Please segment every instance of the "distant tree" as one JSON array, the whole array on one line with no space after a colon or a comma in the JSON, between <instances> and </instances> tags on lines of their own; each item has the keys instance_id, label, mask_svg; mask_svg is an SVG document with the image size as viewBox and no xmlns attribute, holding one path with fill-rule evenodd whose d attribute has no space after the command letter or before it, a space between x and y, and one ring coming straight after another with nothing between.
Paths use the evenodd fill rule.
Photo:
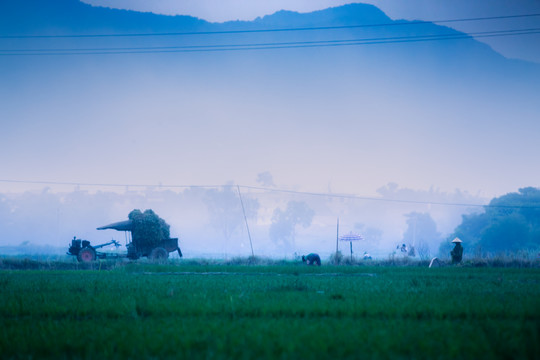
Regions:
<instances>
[{"instance_id":1,"label":"distant tree","mask_svg":"<svg viewBox=\"0 0 540 360\"><path fill-rule=\"evenodd\" d=\"M501 217L496 217L491 220L491 224L483 230L481 239L479 243L483 248L489 251L506 251L504 250L515 251L528 247L529 243L529 229L530 227L525 218L525 217L519 214L511 214Z\"/></svg>"},{"instance_id":2,"label":"distant tree","mask_svg":"<svg viewBox=\"0 0 540 360\"><path fill-rule=\"evenodd\" d=\"M464 246L480 247L483 251L492 252L515 251L523 249L540 249L540 189L531 187L521 189L516 193L511 193L492 199L489 205L485 206L483 213L468 215L464 215L461 223L449 238L458 237L464 241Z\"/></svg>"},{"instance_id":3,"label":"distant tree","mask_svg":"<svg viewBox=\"0 0 540 360\"><path fill-rule=\"evenodd\" d=\"M420 257L425 259L429 257L431 253L431 248L439 245L442 240L441 235L437 230L437 225L429 213L424 213L412 212L405 215L408 227L403 236L402 243L408 244L410 248L414 248Z\"/></svg>"},{"instance_id":4,"label":"distant tree","mask_svg":"<svg viewBox=\"0 0 540 360\"><path fill-rule=\"evenodd\" d=\"M244 217L239 195L234 186L226 186L220 189L212 189L207 191L204 198L204 202L208 209L211 223L213 227L220 231L227 242L230 239L233 233L239 229L244 224ZM247 197L243 197L244 207L247 218L255 218L258 212L259 206L258 200Z\"/></svg>"},{"instance_id":5,"label":"distant tree","mask_svg":"<svg viewBox=\"0 0 540 360\"><path fill-rule=\"evenodd\" d=\"M256 181L263 186L268 187L275 187L275 185L273 179L273 178L270 172L266 171L266 172L259 173L257 176L257 180Z\"/></svg>"},{"instance_id":6,"label":"distant tree","mask_svg":"<svg viewBox=\"0 0 540 360\"><path fill-rule=\"evenodd\" d=\"M290 251L294 249L294 242L296 234L296 227L300 225L305 228L310 226L315 213L305 202L289 201L285 210L284 211L279 208L275 208L272 218L272 223L269 230L269 235L272 241L283 251Z\"/></svg>"},{"instance_id":7,"label":"distant tree","mask_svg":"<svg viewBox=\"0 0 540 360\"><path fill-rule=\"evenodd\" d=\"M362 235L364 239L362 242L366 247L376 248L382 239L383 231L377 228L373 227L369 227L362 223L355 223L354 226L355 231Z\"/></svg>"}]
</instances>

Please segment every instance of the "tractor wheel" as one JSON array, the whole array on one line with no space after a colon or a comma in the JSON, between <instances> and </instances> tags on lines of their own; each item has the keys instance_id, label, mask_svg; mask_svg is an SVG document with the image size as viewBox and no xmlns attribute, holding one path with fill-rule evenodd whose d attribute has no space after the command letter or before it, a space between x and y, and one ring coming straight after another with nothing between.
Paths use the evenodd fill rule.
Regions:
<instances>
[{"instance_id":1,"label":"tractor wheel","mask_svg":"<svg viewBox=\"0 0 540 360\"><path fill-rule=\"evenodd\" d=\"M166 261L164 260L168 259L169 254L168 253L165 249L161 247L157 247L152 250L149 256L149 257L152 261L159 262Z\"/></svg>"},{"instance_id":2,"label":"tractor wheel","mask_svg":"<svg viewBox=\"0 0 540 360\"><path fill-rule=\"evenodd\" d=\"M92 262L96 260L96 253L94 249L90 247L85 247L79 251L79 253L77 256L77 260L80 262Z\"/></svg>"}]
</instances>

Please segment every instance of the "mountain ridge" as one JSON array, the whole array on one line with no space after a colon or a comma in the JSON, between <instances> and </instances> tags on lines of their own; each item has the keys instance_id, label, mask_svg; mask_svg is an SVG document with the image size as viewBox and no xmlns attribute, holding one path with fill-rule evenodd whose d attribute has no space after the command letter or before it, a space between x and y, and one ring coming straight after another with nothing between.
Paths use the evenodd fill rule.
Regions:
<instances>
[{"instance_id":1,"label":"mountain ridge","mask_svg":"<svg viewBox=\"0 0 540 360\"><path fill-rule=\"evenodd\" d=\"M121 32L125 31L158 28L174 28L178 22L182 22L182 26L187 29L194 29L211 24L203 20L194 17L181 15L171 16L137 12L137 11L97 7L84 3L78 0L56 0L51 7L50 2L38 0L26 0L16 1L6 1L0 4L0 34L5 35L57 35L53 32L41 33L45 31L57 31L63 34L67 32L82 32L90 29Z\"/></svg>"},{"instance_id":2,"label":"mountain ridge","mask_svg":"<svg viewBox=\"0 0 540 360\"><path fill-rule=\"evenodd\" d=\"M210 23L205 20L185 15L174 16L115 9L90 5L78 0L58 0L53 3L41 0L8 0L0 4L0 36L87 35L144 34L184 32L217 32L285 28L325 27L329 26L344 27L353 25L394 24L399 23L404 25L387 27L381 26L335 30L313 31L278 32L273 34L263 33L244 37L250 41L282 42L287 41L305 41L308 34L313 36L307 40L322 41L357 38L361 39L410 37L419 36L464 35L453 29L431 23L416 24L403 20L392 20L382 11L374 5L362 4L349 4L306 13L284 10L250 21L232 21L221 23ZM452 41L429 41L415 44L421 56L430 56L433 51L446 52L445 57L451 58L460 52L466 57L473 53L480 53L487 59L499 59L501 55L483 43L471 38ZM235 40L239 37L222 36L214 42L219 45ZM199 43L199 39L193 41L183 38L174 41L188 44ZM380 53L393 52L382 49ZM14 40L11 44L23 44ZM447 48L454 47L450 53Z\"/></svg>"},{"instance_id":3,"label":"mountain ridge","mask_svg":"<svg viewBox=\"0 0 540 360\"><path fill-rule=\"evenodd\" d=\"M39 39L5 39L10 36L50 36L54 37L96 35L113 36L105 42L111 48L140 48L142 43L148 49L159 47L168 50L160 53L165 56L175 53L174 49L183 46L193 47L208 46L229 46L229 52L244 44L292 44L284 47L295 48L296 53L303 53L313 61L314 47L318 54L339 54L346 57L379 58L389 63L400 59L405 63L421 68L433 67L438 71L452 71L461 67L474 71L491 73L501 66L512 67L512 71L540 73L540 64L506 58L487 45L454 29L428 22L420 24L404 20L392 20L376 6L367 4L350 4L304 13L282 10L251 21L233 21L214 23L187 15L165 15L129 10L122 10L90 5L79 0L58 0L52 3L41 0L8 0L0 4L0 33L2 44L10 56L18 49L24 52L49 45ZM104 39L63 39L59 48L101 48L107 50ZM332 44L341 39L346 40L382 39L380 45L365 43L361 45ZM195 33L218 33L205 36L176 36L144 37L154 34ZM274 29L316 28L333 27L333 29L302 31L270 31ZM416 41L417 36L442 37L433 41ZM242 50L246 58L257 58L257 53L251 50ZM135 38L125 37L115 39L113 35L124 35L139 34L144 36ZM458 40L445 40L447 36L466 37ZM399 26L378 26L382 24L399 24ZM279 54L285 55L283 48ZM271 30L264 33L258 30Z\"/></svg>"},{"instance_id":4,"label":"mountain ridge","mask_svg":"<svg viewBox=\"0 0 540 360\"><path fill-rule=\"evenodd\" d=\"M101 17L101 21L106 23L113 18L125 17L133 21L146 21L152 25L156 25L155 19L159 19L168 27L185 27L189 25L207 26L211 25L219 27L227 26L258 24L269 25L284 24L288 25L290 21L296 22L300 19L312 18L306 22L313 23L315 19L321 26L328 22L325 18L333 14L333 20L338 16L340 23L350 24L367 23L368 21L393 22L387 15L374 5L364 4L351 4L324 9L311 12L302 13L294 11L283 10L248 21L243 21L210 22L206 20L188 15L165 15L148 12L143 12L90 5L79 0L57 0L52 3L47 1L39 0L6 0L0 4L0 19L1 17L0 29L4 35L10 33L9 29L16 29L23 31L22 35L30 29L24 31L24 27L39 26L40 22L59 22L71 25L91 20L95 21L97 17ZM115 24L121 27L126 21ZM26 22L20 20L26 18Z\"/></svg>"}]
</instances>

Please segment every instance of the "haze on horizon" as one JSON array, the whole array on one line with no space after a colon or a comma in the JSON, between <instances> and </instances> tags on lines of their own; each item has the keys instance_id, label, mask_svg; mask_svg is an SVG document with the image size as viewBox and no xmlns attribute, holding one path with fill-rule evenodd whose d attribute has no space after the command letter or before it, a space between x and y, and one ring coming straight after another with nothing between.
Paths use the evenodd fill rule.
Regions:
<instances>
[{"instance_id":1,"label":"haze on horizon","mask_svg":"<svg viewBox=\"0 0 540 360\"><path fill-rule=\"evenodd\" d=\"M0 208L4 221L2 245L38 241L63 247L74 235L97 242L110 240L111 233L96 232L95 227L124 219L133 208L152 209L169 222L174 233L181 237L187 253L218 251L233 254L249 254L243 214L239 206L238 183L254 215L249 220L257 254L287 255L314 249L328 255L335 249L336 220L339 216L343 232L356 231L369 234L371 251L385 257L401 241L415 212L422 215L432 228L432 251L460 223L461 215L480 210L490 198L540 184L538 102L540 65L511 59L449 27L432 24L346 29L350 24L387 24L393 20L373 5L348 5L311 13L279 13L248 22L214 24L195 19L114 10L69 0L50 3L34 0L0 3L18 16L0 11L0 86L2 137L0 148ZM413 37L450 36L458 39L400 43L394 42L348 46L269 48L234 50L247 44L332 44L342 40ZM313 214L309 227L293 227L292 243L284 247L275 224L288 225L287 210ZM85 34L115 34L187 31L223 32L218 36L80 37ZM341 30L277 33L226 33L229 29L342 26ZM478 31L507 30L514 25L480 21ZM372 196L382 201L349 197L312 195L304 192ZM174 186L225 185L229 186L183 188ZM455 13L439 13L437 18L457 17ZM200 48L213 51L165 52ZM29 13L25 4L41 8ZM54 35L50 38L31 38L35 35ZM271 190L252 189L247 186L261 186Z\"/></svg>"},{"instance_id":2,"label":"haze on horizon","mask_svg":"<svg viewBox=\"0 0 540 360\"><path fill-rule=\"evenodd\" d=\"M154 56L115 55L116 65L106 62L107 56L75 56L63 67L55 67L54 62L46 61L34 68L28 56L11 70L12 61L5 56L2 75L6 80L0 90L5 103L0 113L3 119L4 135L1 158L3 179L83 183L192 185L236 183L255 186L257 174L270 171L279 187L316 191L375 195L378 188L392 182L413 190L434 188L451 192L458 189L486 197L497 196L527 186L538 186L539 172L532 164L539 157L536 143L538 108L535 103L534 86L527 80L494 73L492 80L487 73L474 79L464 72L462 77L456 77L439 64L435 53L423 70L410 71L416 46L402 45L412 55L408 60L396 59L396 63L378 64L375 47L357 48L362 64L355 68L350 57L332 58L336 53L325 49L317 65L302 64L306 59L298 49L270 51L266 61L251 53ZM295 10L306 11L307 2L289 3ZM435 17L452 19L458 12L441 12ZM310 6L324 7L329 3L322 1ZM393 45L379 45L385 51ZM405 11L395 4L396 12Z\"/></svg>"}]
</instances>

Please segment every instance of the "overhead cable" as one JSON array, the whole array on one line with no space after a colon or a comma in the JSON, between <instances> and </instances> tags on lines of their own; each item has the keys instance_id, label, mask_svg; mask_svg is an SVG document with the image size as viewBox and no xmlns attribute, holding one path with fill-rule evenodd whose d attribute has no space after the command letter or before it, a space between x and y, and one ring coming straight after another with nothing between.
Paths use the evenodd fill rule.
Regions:
<instances>
[{"instance_id":1,"label":"overhead cable","mask_svg":"<svg viewBox=\"0 0 540 360\"><path fill-rule=\"evenodd\" d=\"M406 25L437 24L480 21L520 18L535 17L539 17L540 13L535 13L531 14L511 15L484 17L466 18L426 21L410 21L400 20L390 23L366 24L334 26L305 27L289 28L265 29L239 30L211 31L189 32L175 32L153 33L130 33L116 34L112 33L102 34L84 34L62 35L0 35L0 39L24 39L67 38L89 38L112 37L143 37L166 36L180 36L203 35L237 34L250 33L284 32L301 31L332 30L377 27L402 26Z\"/></svg>"},{"instance_id":2,"label":"overhead cable","mask_svg":"<svg viewBox=\"0 0 540 360\"><path fill-rule=\"evenodd\" d=\"M307 48L324 47L356 46L365 45L406 43L436 41L457 40L488 37L515 36L521 35L540 34L540 28L533 28L520 30L522 29L477 32L469 34L464 33L448 34L420 35L397 37L355 39L309 41L295 42L254 43L242 44L226 44L170 46L154 47L134 47L90 48L42 49L0 49L0 56L19 56L84 55L133 54L172 53L213 52L249 50L261 50Z\"/></svg>"},{"instance_id":3,"label":"overhead cable","mask_svg":"<svg viewBox=\"0 0 540 360\"><path fill-rule=\"evenodd\" d=\"M135 47L111 47L89 48L49 48L27 49L0 49L0 52L74 52L79 51L83 52L100 51L110 51L157 50L176 50L187 49L187 50L200 49L247 47L282 46L309 45L351 43L406 40L425 39L433 39L435 40L448 38L480 36L497 35L519 35L540 32L540 28L531 28L527 29L498 30L469 33L458 33L442 34L384 37L370 38L331 40L304 41L284 42L260 43L230 44L193 45L171 46L157 46Z\"/></svg>"},{"instance_id":4,"label":"overhead cable","mask_svg":"<svg viewBox=\"0 0 540 360\"><path fill-rule=\"evenodd\" d=\"M233 184L215 185L179 185L147 184L124 184L102 183L89 183L67 182L45 181L36 181L16 180L0 179L0 182L8 183L31 184L53 185L72 186L99 187L147 188L171 189L210 188L240 188L250 190L291 194L295 195L312 196L334 198L395 203L404 203L422 205L435 205L446 206L469 207L495 208L512 209L540 209L540 206L498 205L467 203L456 203L432 201L397 199L361 196L350 194L326 193L299 191L283 189L271 187L263 187Z\"/></svg>"}]
</instances>

